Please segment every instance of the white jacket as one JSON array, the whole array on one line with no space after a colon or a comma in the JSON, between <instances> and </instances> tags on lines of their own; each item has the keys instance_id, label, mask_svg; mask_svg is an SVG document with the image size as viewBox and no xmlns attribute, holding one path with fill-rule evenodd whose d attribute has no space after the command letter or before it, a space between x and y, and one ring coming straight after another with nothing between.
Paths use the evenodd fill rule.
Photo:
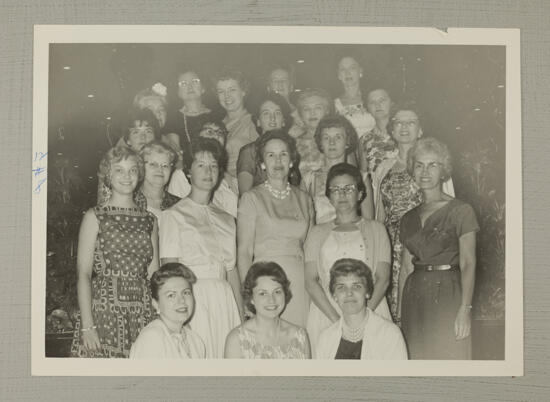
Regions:
<instances>
[{"instance_id":1,"label":"white jacket","mask_svg":"<svg viewBox=\"0 0 550 402\"><path fill-rule=\"evenodd\" d=\"M403 337L399 328L392 322L381 317L367 307L367 322L365 328L361 352L361 360L407 360L407 349ZM342 335L343 317L340 320L321 332L317 346L316 353L316 359L334 359L338 349Z\"/></svg>"}]
</instances>

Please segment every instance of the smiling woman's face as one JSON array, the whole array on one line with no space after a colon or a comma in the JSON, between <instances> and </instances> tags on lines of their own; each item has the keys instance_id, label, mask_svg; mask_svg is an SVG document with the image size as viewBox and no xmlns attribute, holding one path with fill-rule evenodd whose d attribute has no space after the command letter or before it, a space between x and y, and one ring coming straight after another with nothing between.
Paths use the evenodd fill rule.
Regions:
<instances>
[{"instance_id":1,"label":"smiling woman's face","mask_svg":"<svg viewBox=\"0 0 550 402\"><path fill-rule=\"evenodd\" d=\"M367 298L371 296L367 294L367 288L365 279L360 277L353 273L351 273L345 276L340 276L336 278L334 286L333 297L342 311L346 315L357 314L366 308L367 304Z\"/></svg>"},{"instance_id":2,"label":"smiling woman's face","mask_svg":"<svg viewBox=\"0 0 550 402\"><path fill-rule=\"evenodd\" d=\"M181 327L192 315L194 307L194 298L191 286L186 279L179 277L172 277L167 280L160 288L158 292L158 300L153 300L153 305L159 312L161 317L166 323L169 328L174 328Z\"/></svg>"},{"instance_id":3,"label":"smiling woman's face","mask_svg":"<svg viewBox=\"0 0 550 402\"><path fill-rule=\"evenodd\" d=\"M283 141L279 139L271 139L266 144L263 151L263 166L265 168L268 179L287 179L290 167L290 153L287 144Z\"/></svg>"},{"instance_id":4,"label":"smiling woman's face","mask_svg":"<svg viewBox=\"0 0 550 402\"><path fill-rule=\"evenodd\" d=\"M190 180L192 186L204 191L211 191L215 186L217 182L219 171L218 163L210 152L198 152L194 157L190 171Z\"/></svg>"},{"instance_id":5,"label":"smiling woman's face","mask_svg":"<svg viewBox=\"0 0 550 402\"><path fill-rule=\"evenodd\" d=\"M256 310L256 315L269 317L272 318L277 317L281 314L285 307L285 293L282 285L268 276L262 276L257 278L256 285L253 290L251 303L253 304Z\"/></svg>"}]
</instances>

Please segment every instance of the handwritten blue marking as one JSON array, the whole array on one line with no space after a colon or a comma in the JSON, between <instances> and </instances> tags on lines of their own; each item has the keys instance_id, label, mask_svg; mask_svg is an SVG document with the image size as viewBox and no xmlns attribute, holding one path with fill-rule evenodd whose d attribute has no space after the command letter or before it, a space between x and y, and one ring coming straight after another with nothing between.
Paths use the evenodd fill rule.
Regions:
<instances>
[{"instance_id":1,"label":"handwritten blue marking","mask_svg":"<svg viewBox=\"0 0 550 402\"><path fill-rule=\"evenodd\" d=\"M35 195L36 194L40 193L41 189L41 187L47 179L45 178L44 178L40 180L34 190Z\"/></svg>"},{"instance_id":2,"label":"handwritten blue marking","mask_svg":"<svg viewBox=\"0 0 550 402\"><path fill-rule=\"evenodd\" d=\"M41 152L35 152L34 162L35 161L36 163L37 159L39 161L41 160L48 155L48 152L45 153Z\"/></svg>"},{"instance_id":3,"label":"handwritten blue marking","mask_svg":"<svg viewBox=\"0 0 550 402\"><path fill-rule=\"evenodd\" d=\"M42 173L46 171L46 169L42 167L38 167L34 169L32 169L32 172L34 172L34 177L36 177Z\"/></svg>"}]
</instances>

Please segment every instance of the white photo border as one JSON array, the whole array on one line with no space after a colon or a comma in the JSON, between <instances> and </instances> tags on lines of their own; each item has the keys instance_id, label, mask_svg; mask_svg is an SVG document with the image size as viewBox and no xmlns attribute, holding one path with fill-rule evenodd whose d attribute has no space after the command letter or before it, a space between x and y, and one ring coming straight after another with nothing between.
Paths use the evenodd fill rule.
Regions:
<instances>
[{"instance_id":1,"label":"white photo border","mask_svg":"<svg viewBox=\"0 0 550 402\"><path fill-rule=\"evenodd\" d=\"M406 361L240 360L151 360L52 358L45 357L46 237L47 190L34 191L39 184L33 174L32 218L31 374L41 376L49 375L88 376L93 375L128 376L365 376L523 376L523 254L521 126L520 31L516 29L449 28L445 31L434 28L268 26L242 26L102 25L73 26L69 25L35 25L34 30L33 114L33 170L38 159L47 173L47 158L40 159L47 153L48 135L49 44L58 43L230 43L333 44L468 45L501 45L506 47L506 240L505 277L506 296L505 315L505 359L497 361ZM179 38L192 38L184 42Z\"/></svg>"}]
</instances>

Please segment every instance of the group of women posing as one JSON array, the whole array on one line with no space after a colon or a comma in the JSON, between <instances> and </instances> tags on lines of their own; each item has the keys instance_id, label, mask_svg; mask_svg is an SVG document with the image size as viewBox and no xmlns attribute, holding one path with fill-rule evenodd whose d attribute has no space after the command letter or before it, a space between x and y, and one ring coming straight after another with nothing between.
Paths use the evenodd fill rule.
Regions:
<instances>
[{"instance_id":1,"label":"group of women posing","mask_svg":"<svg viewBox=\"0 0 550 402\"><path fill-rule=\"evenodd\" d=\"M85 213L80 230L78 254L78 297L81 315L74 335L74 356L111 357L397 359L470 359L470 315L475 273L476 218L471 207L453 197L450 154L445 144L423 135L418 113L410 106L395 107L385 89L370 90L364 102L359 83L364 71L353 57L344 57L338 63L338 77L345 91L332 103L324 89L301 90L294 104L290 102L293 86L291 70L276 65L267 76L268 91L256 105L253 116L243 107L249 86L241 72L226 71L214 80L218 101L226 113L222 120L201 102L206 87L195 70L184 71L178 78L178 95L184 104L171 115L166 113L166 89L158 85L137 95L125 135L100 163L98 205Z\"/></svg>"}]
</instances>

